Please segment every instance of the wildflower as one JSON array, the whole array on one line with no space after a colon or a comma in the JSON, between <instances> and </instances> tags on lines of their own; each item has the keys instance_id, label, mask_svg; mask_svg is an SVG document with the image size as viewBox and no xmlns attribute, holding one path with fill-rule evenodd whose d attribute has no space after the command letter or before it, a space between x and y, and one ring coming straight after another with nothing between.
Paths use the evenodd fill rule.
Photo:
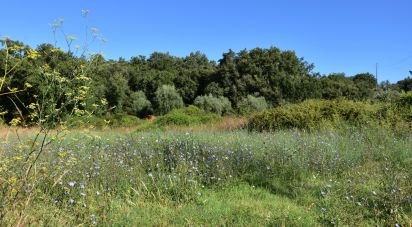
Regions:
<instances>
[{"instance_id":1,"label":"wildflower","mask_svg":"<svg viewBox=\"0 0 412 227\"><path fill-rule=\"evenodd\" d=\"M96 191L96 195L98 196L102 194L98 191Z\"/></svg>"},{"instance_id":2,"label":"wildflower","mask_svg":"<svg viewBox=\"0 0 412 227\"><path fill-rule=\"evenodd\" d=\"M372 194L375 196L378 194L374 191L372 191Z\"/></svg>"},{"instance_id":3,"label":"wildflower","mask_svg":"<svg viewBox=\"0 0 412 227\"><path fill-rule=\"evenodd\" d=\"M27 88L31 88L32 86L30 83L26 82L25 82L24 86Z\"/></svg>"},{"instance_id":4,"label":"wildflower","mask_svg":"<svg viewBox=\"0 0 412 227\"><path fill-rule=\"evenodd\" d=\"M74 199L70 199L69 202L70 205L75 203L75 200Z\"/></svg>"},{"instance_id":5,"label":"wildflower","mask_svg":"<svg viewBox=\"0 0 412 227\"><path fill-rule=\"evenodd\" d=\"M326 194L326 192L322 191L321 190L321 194L320 192L321 196L325 196Z\"/></svg>"},{"instance_id":6,"label":"wildflower","mask_svg":"<svg viewBox=\"0 0 412 227\"><path fill-rule=\"evenodd\" d=\"M75 181L72 181L68 182L68 184L70 187L74 187L76 184L76 182Z\"/></svg>"},{"instance_id":7,"label":"wildflower","mask_svg":"<svg viewBox=\"0 0 412 227\"><path fill-rule=\"evenodd\" d=\"M28 53L27 57L30 59L35 59L39 57L39 53L37 51L33 50L29 50Z\"/></svg>"},{"instance_id":8,"label":"wildflower","mask_svg":"<svg viewBox=\"0 0 412 227\"><path fill-rule=\"evenodd\" d=\"M322 213L326 213L327 209L325 208L321 208Z\"/></svg>"}]
</instances>

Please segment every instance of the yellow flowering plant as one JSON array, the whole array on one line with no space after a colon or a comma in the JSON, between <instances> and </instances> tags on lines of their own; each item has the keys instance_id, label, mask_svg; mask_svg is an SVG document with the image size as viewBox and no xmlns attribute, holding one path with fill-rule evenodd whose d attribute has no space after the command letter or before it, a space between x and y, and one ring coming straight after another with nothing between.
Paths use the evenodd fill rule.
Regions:
<instances>
[{"instance_id":1,"label":"yellow flowering plant","mask_svg":"<svg viewBox=\"0 0 412 227\"><path fill-rule=\"evenodd\" d=\"M59 19L51 26L56 40L56 31L60 30L64 36L68 48L66 53L61 49L56 47L57 41L47 56L42 56L41 52L25 46L7 37L0 41L1 46L0 53L4 55L0 60L2 71L0 75L0 95L15 106L15 112L4 111L0 109L0 117L9 115L8 130L16 130L17 139L12 141L19 148L17 153L10 154L0 148L0 225L5 224L1 220L5 217L6 223L16 226L24 225L26 216L25 211L29 207L31 202L36 195L36 189L39 185L39 179L48 174L46 167L38 164L39 159L47 146L54 141L58 140L66 131L65 122L70 116L91 115L93 110L108 102L104 100L98 104L91 103L87 100L91 82L90 75L96 55L91 54L86 58L79 58L80 60L71 62L71 71L67 74L63 73L60 69L47 63L39 65L36 60L44 57L57 58L63 55L72 56L71 45L77 38L73 35L66 35L62 28L63 20ZM21 87L10 86L11 82L24 65L32 63L38 69L32 73L32 80L28 80L21 83ZM19 137L18 130L23 127L29 127L36 130L31 136ZM19 97L20 94L29 96L30 103L23 103ZM13 162L13 167L20 171L10 171L11 161ZM89 45L85 42L83 54L87 51ZM8 220L9 215L3 211L8 210L13 213ZM93 37L96 37L97 29L92 29ZM58 172L55 177L62 176ZM82 11L84 17L88 14ZM3 142L9 142L7 138ZM2 209L6 206L10 209ZM74 163L75 159L70 161Z\"/></svg>"}]
</instances>

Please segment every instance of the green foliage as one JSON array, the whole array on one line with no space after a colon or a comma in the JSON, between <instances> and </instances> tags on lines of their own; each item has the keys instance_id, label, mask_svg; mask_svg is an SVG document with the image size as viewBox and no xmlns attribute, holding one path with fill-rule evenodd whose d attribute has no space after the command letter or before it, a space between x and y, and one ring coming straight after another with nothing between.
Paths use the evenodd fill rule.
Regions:
<instances>
[{"instance_id":1,"label":"green foliage","mask_svg":"<svg viewBox=\"0 0 412 227\"><path fill-rule=\"evenodd\" d=\"M253 116L251 118L248 125L250 130L256 130L260 131L265 130L273 130L293 128L304 129L318 129L324 127L339 127L342 123L355 126L361 126L377 124L381 121L378 114L379 105L374 105L362 102L357 102L342 100L329 101L325 100L309 100L302 103L289 105L268 110Z\"/></svg>"},{"instance_id":2,"label":"green foliage","mask_svg":"<svg viewBox=\"0 0 412 227\"><path fill-rule=\"evenodd\" d=\"M208 113L194 106L190 106L180 109L176 109L163 116L158 117L154 123L160 126L175 125L183 125L187 126L191 125L202 124L213 122L214 122L220 119L220 116L212 113Z\"/></svg>"},{"instance_id":3,"label":"green foliage","mask_svg":"<svg viewBox=\"0 0 412 227\"><path fill-rule=\"evenodd\" d=\"M223 88L221 88L219 84L215 82L211 82L211 84L210 82L204 90L205 95L206 94L210 94L216 97L219 97L224 95L224 91Z\"/></svg>"},{"instance_id":4,"label":"green foliage","mask_svg":"<svg viewBox=\"0 0 412 227\"><path fill-rule=\"evenodd\" d=\"M146 96L143 91L139 91L137 92L133 92L131 93L129 98L129 102L125 104L127 107L127 112L133 115L140 116L138 117L143 117L151 113L152 111L152 106L150 102L146 97Z\"/></svg>"},{"instance_id":5,"label":"green foliage","mask_svg":"<svg viewBox=\"0 0 412 227\"><path fill-rule=\"evenodd\" d=\"M174 109L182 108L184 105L182 98L176 90L174 86L168 85L163 85L157 89L155 94L156 98L156 112L161 115L163 115L169 112Z\"/></svg>"},{"instance_id":6,"label":"green foliage","mask_svg":"<svg viewBox=\"0 0 412 227\"><path fill-rule=\"evenodd\" d=\"M115 128L122 127L131 127L140 125L145 121L135 116L122 114L112 114L114 115L98 116L94 116L94 115L74 117L67 119L66 126L71 129L82 128L92 128L103 129L107 127L111 127Z\"/></svg>"},{"instance_id":7,"label":"green foliage","mask_svg":"<svg viewBox=\"0 0 412 227\"><path fill-rule=\"evenodd\" d=\"M244 49L237 54L231 50L223 55L217 71L220 76L216 81L224 90L224 94L233 104L237 104L241 99L249 94L256 94L264 97L270 103L276 105L280 103L282 99L297 100L308 98L317 86L309 86L305 81L311 81L311 71L313 67L302 59L297 57L293 51L282 51L274 46L268 49L255 48L249 51ZM302 89L301 86L305 86L306 89ZM302 91L307 92L303 95Z\"/></svg>"},{"instance_id":8,"label":"green foliage","mask_svg":"<svg viewBox=\"0 0 412 227\"><path fill-rule=\"evenodd\" d=\"M358 89L357 99L362 100L364 100L369 99L373 97L373 89L377 87L377 82L375 76L369 73L362 73L354 76L352 79L354 81L355 85Z\"/></svg>"},{"instance_id":9,"label":"green foliage","mask_svg":"<svg viewBox=\"0 0 412 227\"><path fill-rule=\"evenodd\" d=\"M379 89L375 91L373 99L379 102L394 103L398 100L401 94L399 91L391 89Z\"/></svg>"},{"instance_id":10,"label":"green foliage","mask_svg":"<svg viewBox=\"0 0 412 227\"><path fill-rule=\"evenodd\" d=\"M412 107L412 91L409 92L405 93L404 93L400 95L398 103L401 107L408 108Z\"/></svg>"},{"instance_id":11,"label":"green foliage","mask_svg":"<svg viewBox=\"0 0 412 227\"><path fill-rule=\"evenodd\" d=\"M248 95L248 96L244 98L239 102L237 106L240 113L244 115L250 114L254 112L260 112L267 109L268 106L264 97L257 97L250 95Z\"/></svg>"},{"instance_id":12,"label":"green foliage","mask_svg":"<svg viewBox=\"0 0 412 227\"><path fill-rule=\"evenodd\" d=\"M194 102L194 105L208 112L214 113L219 115L226 114L230 113L232 109L230 101L225 97L221 96L217 97L215 97L211 94L203 96L197 96Z\"/></svg>"},{"instance_id":13,"label":"green foliage","mask_svg":"<svg viewBox=\"0 0 412 227\"><path fill-rule=\"evenodd\" d=\"M334 99L338 99L344 97L350 99L358 99L359 95L358 94L358 88L353 80L347 78L344 73L333 73L335 74L331 74L326 77L322 77L321 80L322 87L321 90L322 94L322 98L331 100Z\"/></svg>"},{"instance_id":14,"label":"green foliage","mask_svg":"<svg viewBox=\"0 0 412 227\"><path fill-rule=\"evenodd\" d=\"M159 114L165 111L156 97L156 91L165 84L173 86L182 99L185 105L194 104L195 98L210 94L214 97L226 97L230 100L232 105L237 107L242 100L249 95L264 97L269 106L278 106L284 103L295 103L310 99L335 99L368 100L374 98L391 101L391 92L397 90L408 90L408 78L398 82L396 86L385 85L388 92L380 94L374 93L376 82L372 75L368 73L359 74L349 77L342 73L321 76L320 74L312 72L313 64L308 63L291 51L284 51L274 47L264 49L258 48L236 52L230 50L222 56L218 65L199 52L191 53L185 57L176 57L166 53L155 52L147 58L143 56L132 57L129 61L122 58L115 60L106 60L100 55L89 57L83 55L79 57L70 52L65 52L55 48L49 44L41 44L34 50L20 42L9 40L3 40L3 44L7 44L14 49L7 52L7 48L0 49L0 72L5 72L5 58L8 62L8 76L1 80L3 92L18 92L19 99L10 100L11 96L0 96L0 104L7 113L4 118L8 122L19 115L23 122L30 122L30 112L23 107L35 102L34 96L40 97L47 89L49 102L61 103L67 98L57 95L61 89L56 86L49 87L45 85L45 79L39 69L47 65L49 68L48 73L58 73L59 77L71 81L77 72L81 72L81 66L86 66L84 72L90 80L87 84L89 94L82 100L83 106L81 110L101 116L108 111L115 113L122 113L140 116L154 113ZM71 111L73 107L69 107L61 109L63 116ZM62 22L58 22L54 32L61 29ZM147 106L148 102L144 100L142 91L153 107ZM106 105L99 104L102 99L108 100ZM26 88L26 83L32 85L31 89ZM72 41L66 37L68 44ZM16 104L20 111L16 110Z\"/></svg>"},{"instance_id":15,"label":"green foliage","mask_svg":"<svg viewBox=\"0 0 412 227\"><path fill-rule=\"evenodd\" d=\"M116 114L116 115L110 117L106 119L106 122L109 121L108 125L112 127L131 127L139 125L143 123L145 121L135 116L131 115L120 114Z\"/></svg>"},{"instance_id":16,"label":"green foliage","mask_svg":"<svg viewBox=\"0 0 412 227\"><path fill-rule=\"evenodd\" d=\"M398 109L403 118L405 118L411 125L412 127L412 91L409 91L409 92L402 94L396 104L397 104Z\"/></svg>"},{"instance_id":17,"label":"green foliage","mask_svg":"<svg viewBox=\"0 0 412 227\"><path fill-rule=\"evenodd\" d=\"M408 77L404 79L397 82L396 85L398 88L406 92L411 91L412 91L412 79L409 75Z\"/></svg>"}]
</instances>

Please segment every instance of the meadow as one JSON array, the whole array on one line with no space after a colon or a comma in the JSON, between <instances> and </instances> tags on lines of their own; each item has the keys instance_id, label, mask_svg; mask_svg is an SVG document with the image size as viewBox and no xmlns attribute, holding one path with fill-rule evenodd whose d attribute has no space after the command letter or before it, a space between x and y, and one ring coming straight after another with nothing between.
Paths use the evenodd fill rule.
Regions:
<instances>
[{"instance_id":1,"label":"meadow","mask_svg":"<svg viewBox=\"0 0 412 227\"><path fill-rule=\"evenodd\" d=\"M412 226L412 97L410 76L393 84L386 80L378 84L377 76L364 72L347 77L343 72L324 75L314 71L314 64L308 62L291 50L282 50L276 47L226 52L217 62L197 50L184 57L173 56L168 53L154 52L147 58L140 54L127 60L121 57L117 60L105 59L102 53L95 53L89 49L94 40L104 41L95 27L90 29L86 19L89 10L82 10L85 27L85 42L72 51L73 35L66 36L61 18L51 24L55 44L41 44L34 49L19 41L4 37L0 41L0 226L336 226ZM66 50L57 46L56 33L62 33L67 46Z\"/></svg>"},{"instance_id":2,"label":"meadow","mask_svg":"<svg viewBox=\"0 0 412 227\"><path fill-rule=\"evenodd\" d=\"M33 167L33 174L27 175L26 169L29 152L32 147L33 134L26 132L17 137L11 132L7 140L0 141L0 225L34 226L145 226L149 225L166 226L198 225L213 226L326 226L339 225L362 226L379 226L410 225L412 221L412 138L409 132L400 133L380 126L356 127L350 126L331 129L308 130L288 129L265 132L256 132L245 129L234 130L221 122L243 122L239 120L222 119L220 123L198 126L187 126L139 130L108 130L74 129L55 136L48 136L43 152ZM40 141L33 146L41 146Z\"/></svg>"}]
</instances>

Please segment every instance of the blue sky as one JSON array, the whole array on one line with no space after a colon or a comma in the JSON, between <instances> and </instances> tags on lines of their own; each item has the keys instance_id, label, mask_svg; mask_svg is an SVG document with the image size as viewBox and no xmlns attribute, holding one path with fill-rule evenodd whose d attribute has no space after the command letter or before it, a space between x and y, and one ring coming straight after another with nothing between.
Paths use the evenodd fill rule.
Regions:
<instances>
[{"instance_id":1,"label":"blue sky","mask_svg":"<svg viewBox=\"0 0 412 227\"><path fill-rule=\"evenodd\" d=\"M345 72L348 76L363 72L375 73L375 64L378 63L378 71L379 81L386 80L395 82L408 76L412 67L412 0L282 0L253 0L248 1L234 0L159 0L143 1L139 0L95 1L90 0L54 1L49 0L27 1L8 1L0 0L2 10L0 22L0 36L9 36L14 39L19 40L34 47L41 43L53 42L52 30L50 26L57 18L64 18L63 28L66 33L78 37L77 44L85 43L85 21L82 17L81 10L86 9L90 11L87 21L90 27L97 27L107 42L103 44L96 43L90 46L95 51L102 51L107 59L127 58L140 55L148 56L155 51L167 52L176 56L186 56L191 52L199 50L213 60L217 60L230 48L236 51L258 47L266 48L274 46L284 50L292 50L309 62L315 64L315 71L325 74L336 72ZM61 35L57 45L65 47Z\"/></svg>"}]
</instances>

